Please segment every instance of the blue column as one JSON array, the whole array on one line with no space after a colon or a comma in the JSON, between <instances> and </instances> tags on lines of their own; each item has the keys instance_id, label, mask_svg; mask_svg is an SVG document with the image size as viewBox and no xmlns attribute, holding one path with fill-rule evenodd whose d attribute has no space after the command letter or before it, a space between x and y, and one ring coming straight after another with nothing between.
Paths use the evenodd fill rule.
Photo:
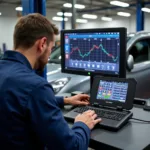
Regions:
<instances>
[{"instance_id":1,"label":"blue column","mask_svg":"<svg viewBox=\"0 0 150 150\"><path fill-rule=\"evenodd\" d=\"M26 15L32 13L39 13L45 16L46 16L46 0L22 0L23 14L24 15ZM46 79L47 79L47 74L46 76L47 72L47 68L46 66L42 74L40 75L43 77Z\"/></svg>"},{"instance_id":2,"label":"blue column","mask_svg":"<svg viewBox=\"0 0 150 150\"><path fill-rule=\"evenodd\" d=\"M65 19L64 21L65 16L64 15L65 11L63 10L62 11L63 15L62 16L63 19L62 22L61 26L62 24L61 28L62 30L65 29Z\"/></svg>"},{"instance_id":3,"label":"blue column","mask_svg":"<svg viewBox=\"0 0 150 150\"><path fill-rule=\"evenodd\" d=\"M32 13L34 13L35 12L34 8L35 2L34 4L35 0L22 0L22 4L23 10L22 14L25 15Z\"/></svg>"},{"instance_id":4,"label":"blue column","mask_svg":"<svg viewBox=\"0 0 150 150\"><path fill-rule=\"evenodd\" d=\"M75 29L76 27L76 7L75 9L76 0L72 0L72 12L71 25L72 29Z\"/></svg>"},{"instance_id":5,"label":"blue column","mask_svg":"<svg viewBox=\"0 0 150 150\"><path fill-rule=\"evenodd\" d=\"M35 12L39 13L45 16L46 16L46 0L34 0L35 4L34 6Z\"/></svg>"},{"instance_id":6,"label":"blue column","mask_svg":"<svg viewBox=\"0 0 150 150\"><path fill-rule=\"evenodd\" d=\"M141 10L144 5L141 0L137 0L137 4L136 13L136 31L139 31L144 30L144 12Z\"/></svg>"}]
</instances>

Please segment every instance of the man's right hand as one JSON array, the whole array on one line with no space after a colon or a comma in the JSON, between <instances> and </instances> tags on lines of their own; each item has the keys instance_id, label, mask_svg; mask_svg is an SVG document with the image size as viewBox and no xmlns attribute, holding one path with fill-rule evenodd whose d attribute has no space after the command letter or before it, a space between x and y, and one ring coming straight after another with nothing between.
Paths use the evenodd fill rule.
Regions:
<instances>
[{"instance_id":1,"label":"man's right hand","mask_svg":"<svg viewBox=\"0 0 150 150\"><path fill-rule=\"evenodd\" d=\"M75 122L79 122L79 121L84 123L91 129L93 129L96 124L102 121L101 120L99 117L99 119L95 119L97 118L97 114L94 114L96 113L92 110L89 110L87 111L82 114L80 114L75 118Z\"/></svg>"}]
</instances>

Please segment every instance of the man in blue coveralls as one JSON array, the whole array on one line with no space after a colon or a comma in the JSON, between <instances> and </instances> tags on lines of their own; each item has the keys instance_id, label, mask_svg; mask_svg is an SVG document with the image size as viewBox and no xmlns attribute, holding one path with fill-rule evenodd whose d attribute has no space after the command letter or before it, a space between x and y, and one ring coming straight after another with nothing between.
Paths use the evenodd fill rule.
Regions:
<instances>
[{"instance_id":1,"label":"man in blue coveralls","mask_svg":"<svg viewBox=\"0 0 150 150\"><path fill-rule=\"evenodd\" d=\"M88 147L90 135L90 130L100 121L94 111L88 111L75 117L75 122L72 128L69 128L67 123L64 119L60 108L66 104L79 105L88 105L88 95L78 95L69 98L55 97L52 86L43 78L36 74L34 70L42 71L47 62L53 46L55 37L58 33L58 29L42 15L38 14L31 14L20 18L15 27L14 36L14 51L6 51L3 58L0 62L0 150L42 150L46 147L51 150L86 150Z\"/></svg>"}]
</instances>

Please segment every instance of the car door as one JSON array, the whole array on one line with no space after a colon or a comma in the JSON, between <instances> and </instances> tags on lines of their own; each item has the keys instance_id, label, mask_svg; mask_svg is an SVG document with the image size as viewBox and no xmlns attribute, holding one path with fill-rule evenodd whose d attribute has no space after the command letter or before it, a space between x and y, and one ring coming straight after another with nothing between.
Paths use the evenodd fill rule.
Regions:
<instances>
[{"instance_id":1,"label":"car door","mask_svg":"<svg viewBox=\"0 0 150 150\"><path fill-rule=\"evenodd\" d=\"M150 98L150 38L143 38L145 39L138 40L133 44L129 50L129 54L133 56L134 60L134 65L133 69L129 72L127 73L127 77L130 78L135 78L137 82L137 85L135 97L144 98Z\"/></svg>"}]
</instances>

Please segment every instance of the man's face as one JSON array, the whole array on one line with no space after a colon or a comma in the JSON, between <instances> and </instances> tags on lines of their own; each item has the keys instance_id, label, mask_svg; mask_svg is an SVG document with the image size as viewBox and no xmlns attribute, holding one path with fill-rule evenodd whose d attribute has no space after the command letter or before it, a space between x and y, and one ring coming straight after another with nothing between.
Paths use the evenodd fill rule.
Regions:
<instances>
[{"instance_id":1,"label":"man's face","mask_svg":"<svg viewBox=\"0 0 150 150\"><path fill-rule=\"evenodd\" d=\"M37 70L39 71L43 71L45 67L45 66L48 62L48 59L51 53L51 50L54 45L54 41L50 41L50 42L47 46L47 43L44 51L44 52L39 58L37 64L38 62L38 66Z\"/></svg>"}]
</instances>

